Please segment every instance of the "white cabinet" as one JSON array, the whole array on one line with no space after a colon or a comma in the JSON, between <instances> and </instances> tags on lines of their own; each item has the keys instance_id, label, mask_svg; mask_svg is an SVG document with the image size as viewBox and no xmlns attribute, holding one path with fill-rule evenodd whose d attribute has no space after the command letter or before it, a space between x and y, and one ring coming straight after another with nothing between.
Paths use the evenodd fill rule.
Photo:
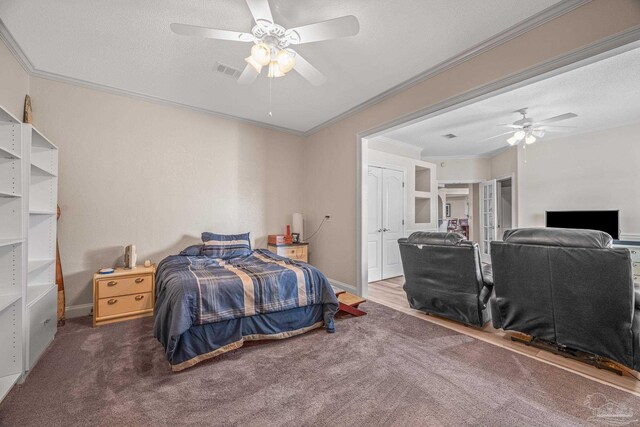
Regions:
<instances>
[{"instance_id":1,"label":"white cabinet","mask_svg":"<svg viewBox=\"0 0 640 427\"><path fill-rule=\"evenodd\" d=\"M54 338L57 322L57 287L55 283L56 228L58 148L32 126L23 124L0 106L0 343L0 401L16 382L30 370Z\"/></svg>"}]
</instances>

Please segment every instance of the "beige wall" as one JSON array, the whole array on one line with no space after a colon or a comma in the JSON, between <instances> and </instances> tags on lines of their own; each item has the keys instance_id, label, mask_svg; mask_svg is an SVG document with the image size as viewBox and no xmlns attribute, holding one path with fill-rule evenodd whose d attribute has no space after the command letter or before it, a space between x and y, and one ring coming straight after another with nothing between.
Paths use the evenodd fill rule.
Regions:
<instances>
[{"instance_id":1,"label":"beige wall","mask_svg":"<svg viewBox=\"0 0 640 427\"><path fill-rule=\"evenodd\" d=\"M518 163L517 158L518 147L510 147L509 149L505 150L490 158L491 179L495 179L511 176L517 172Z\"/></svg>"},{"instance_id":2,"label":"beige wall","mask_svg":"<svg viewBox=\"0 0 640 427\"><path fill-rule=\"evenodd\" d=\"M604 131L552 140L542 140L527 147L527 164L522 155L519 164L521 226L543 226L545 210L620 210L620 225L623 235L636 235L631 237L640 238L640 153L640 144L637 136L640 132L640 123L632 126L628 126Z\"/></svg>"},{"instance_id":3,"label":"beige wall","mask_svg":"<svg viewBox=\"0 0 640 427\"><path fill-rule=\"evenodd\" d=\"M415 111L546 61L637 25L640 20L640 2L633 0L594 0L579 8L452 68L382 101L362 111L347 117L307 137L304 155L305 173L305 209L312 229L318 224L324 214L332 214L333 220L312 245L313 263L334 279L355 286L358 267L356 260L356 179L357 135Z\"/></svg>"},{"instance_id":4,"label":"beige wall","mask_svg":"<svg viewBox=\"0 0 640 427\"><path fill-rule=\"evenodd\" d=\"M13 115L21 121L23 117L24 96L28 93L29 85L29 77L28 75L4 43L0 40L0 105L6 109Z\"/></svg>"},{"instance_id":5,"label":"beige wall","mask_svg":"<svg viewBox=\"0 0 640 427\"><path fill-rule=\"evenodd\" d=\"M284 225L291 222L291 213L302 210L301 164L302 146L300 137L184 109L175 108L34 77L30 82L35 124L59 147L59 201L62 212L59 229L60 248L64 271L68 305L88 304L93 296L89 282L93 271L100 267L113 265L121 255L123 244L136 243L139 260L149 258L156 262L198 240L202 231L233 233L250 231L256 245L266 247L266 234L284 231Z\"/></svg>"},{"instance_id":6,"label":"beige wall","mask_svg":"<svg viewBox=\"0 0 640 427\"><path fill-rule=\"evenodd\" d=\"M437 168L436 172L437 180L441 182L448 182L457 183L474 182L491 179L491 158L448 159L442 159L425 157L425 160L436 164Z\"/></svg>"},{"instance_id":7,"label":"beige wall","mask_svg":"<svg viewBox=\"0 0 640 427\"><path fill-rule=\"evenodd\" d=\"M467 209L468 197L447 197L446 203L451 203L451 218L455 218L458 219L467 217Z\"/></svg>"}]
</instances>

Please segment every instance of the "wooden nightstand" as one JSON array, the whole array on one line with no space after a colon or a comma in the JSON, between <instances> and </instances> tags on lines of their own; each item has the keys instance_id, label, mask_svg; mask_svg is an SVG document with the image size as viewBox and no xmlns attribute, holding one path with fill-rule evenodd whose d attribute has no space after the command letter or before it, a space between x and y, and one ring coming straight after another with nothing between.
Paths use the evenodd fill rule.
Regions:
<instances>
[{"instance_id":1,"label":"wooden nightstand","mask_svg":"<svg viewBox=\"0 0 640 427\"><path fill-rule=\"evenodd\" d=\"M308 263L308 243L299 243L297 244L268 245L268 250L278 255L302 262Z\"/></svg>"},{"instance_id":2,"label":"wooden nightstand","mask_svg":"<svg viewBox=\"0 0 640 427\"><path fill-rule=\"evenodd\" d=\"M93 326L116 322L153 315L155 295L155 264L149 267L139 266L132 269L117 268L113 274L94 274L94 305Z\"/></svg>"}]
</instances>

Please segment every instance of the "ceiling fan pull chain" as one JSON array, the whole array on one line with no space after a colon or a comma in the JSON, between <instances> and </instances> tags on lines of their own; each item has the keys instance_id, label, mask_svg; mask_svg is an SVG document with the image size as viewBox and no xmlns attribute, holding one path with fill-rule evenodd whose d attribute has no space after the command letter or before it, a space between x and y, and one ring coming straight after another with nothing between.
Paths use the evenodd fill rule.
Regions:
<instances>
[{"instance_id":1,"label":"ceiling fan pull chain","mask_svg":"<svg viewBox=\"0 0 640 427\"><path fill-rule=\"evenodd\" d=\"M524 164L528 163L527 162L527 154L526 145L521 146L523 147L524 153Z\"/></svg>"},{"instance_id":2,"label":"ceiling fan pull chain","mask_svg":"<svg viewBox=\"0 0 640 427\"><path fill-rule=\"evenodd\" d=\"M268 112L269 117L272 117L272 85L273 77L269 77L269 114Z\"/></svg>"}]
</instances>

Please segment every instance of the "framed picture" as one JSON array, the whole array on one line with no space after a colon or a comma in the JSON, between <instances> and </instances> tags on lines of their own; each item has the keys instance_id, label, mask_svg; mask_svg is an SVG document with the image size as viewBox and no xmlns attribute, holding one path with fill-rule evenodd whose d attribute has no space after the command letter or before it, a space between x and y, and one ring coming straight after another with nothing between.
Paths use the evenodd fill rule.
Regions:
<instances>
[{"instance_id":1,"label":"framed picture","mask_svg":"<svg viewBox=\"0 0 640 427\"><path fill-rule=\"evenodd\" d=\"M300 233L292 233L292 243L300 243Z\"/></svg>"},{"instance_id":2,"label":"framed picture","mask_svg":"<svg viewBox=\"0 0 640 427\"><path fill-rule=\"evenodd\" d=\"M446 218L450 218L451 216L451 203L446 203L445 206L445 214Z\"/></svg>"}]
</instances>

